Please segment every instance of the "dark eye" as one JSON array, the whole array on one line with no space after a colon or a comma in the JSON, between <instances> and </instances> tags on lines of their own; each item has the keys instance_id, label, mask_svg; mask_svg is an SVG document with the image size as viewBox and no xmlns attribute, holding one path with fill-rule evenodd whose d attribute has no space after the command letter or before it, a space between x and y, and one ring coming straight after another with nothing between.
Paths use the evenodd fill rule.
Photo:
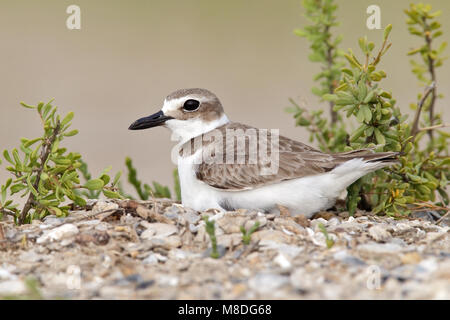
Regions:
<instances>
[{"instance_id":1,"label":"dark eye","mask_svg":"<svg viewBox=\"0 0 450 320\"><path fill-rule=\"evenodd\" d=\"M186 100L183 106L183 109L186 111L194 111L198 109L200 104L200 102L196 100L192 99Z\"/></svg>"}]
</instances>

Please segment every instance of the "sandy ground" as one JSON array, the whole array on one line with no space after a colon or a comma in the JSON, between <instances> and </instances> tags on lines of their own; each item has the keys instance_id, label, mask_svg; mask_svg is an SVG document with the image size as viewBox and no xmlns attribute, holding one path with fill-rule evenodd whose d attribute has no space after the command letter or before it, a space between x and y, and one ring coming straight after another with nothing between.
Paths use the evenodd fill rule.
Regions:
<instances>
[{"instance_id":1,"label":"sandy ground","mask_svg":"<svg viewBox=\"0 0 450 320\"><path fill-rule=\"evenodd\" d=\"M198 213L167 200L144 202L126 201L114 202L92 201L87 210L73 212L67 218L46 217L44 221L17 227L7 218L0 224L0 298L87 299L450 299L450 242L448 221L427 221L433 219L412 219L396 220L359 211L354 217L348 217L348 213L323 212L311 220L298 217L243 211L222 213L212 212ZM211 244L200 215L207 215L214 221L220 259L209 258ZM259 228L251 236L250 245L244 245L240 227L251 228L258 220Z\"/></svg>"}]
</instances>

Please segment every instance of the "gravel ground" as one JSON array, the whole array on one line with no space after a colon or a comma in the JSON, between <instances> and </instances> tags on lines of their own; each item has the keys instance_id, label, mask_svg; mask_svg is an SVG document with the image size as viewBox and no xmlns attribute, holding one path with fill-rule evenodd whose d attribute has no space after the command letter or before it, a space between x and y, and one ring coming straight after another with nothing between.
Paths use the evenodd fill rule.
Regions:
<instances>
[{"instance_id":1,"label":"gravel ground","mask_svg":"<svg viewBox=\"0 0 450 320\"><path fill-rule=\"evenodd\" d=\"M91 299L450 299L450 243L448 219L437 223L425 213L421 219L397 220L361 212L350 218L346 212L338 214L323 212L311 220L300 217L290 217L281 210L281 215L244 211L221 213L210 211L199 213L167 200L141 202L131 201L90 201L88 210L74 211L66 218L46 217L44 221L17 227L7 218L0 222L0 298ZM210 241L201 215L209 215L215 222L220 259L209 258ZM258 220L260 228L252 234L250 245L243 245L240 227L251 228Z\"/></svg>"}]
</instances>

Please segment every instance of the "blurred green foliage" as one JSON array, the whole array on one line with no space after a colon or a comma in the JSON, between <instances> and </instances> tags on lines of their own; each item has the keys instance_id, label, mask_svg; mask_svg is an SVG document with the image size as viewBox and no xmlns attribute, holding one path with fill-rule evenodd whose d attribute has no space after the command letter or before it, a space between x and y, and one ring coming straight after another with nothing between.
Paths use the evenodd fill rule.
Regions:
<instances>
[{"instance_id":1,"label":"blurred green foliage","mask_svg":"<svg viewBox=\"0 0 450 320\"><path fill-rule=\"evenodd\" d=\"M14 176L1 186L0 209L0 215L7 214L12 215L18 223L28 223L35 219L41 219L47 215L52 214L59 216L67 216L70 206L65 203L68 199L73 201L75 205L82 206L86 205L84 189L90 192L102 193L109 198L121 198L115 187L120 178L120 171L115 177L112 182L108 172L111 168L105 169L98 178L91 179L90 175L85 184L80 184L80 176L79 172L83 173L80 153L70 152L65 148L60 146L61 142L66 138L71 137L77 134L78 130L69 130L74 116L73 112L68 113L62 120L51 100L45 105L42 101L36 106L20 103L23 107L37 111L43 127L43 136L32 139L21 138L20 149L21 155L17 148L10 151L4 149L3 156L10 165L6 169ZM26 202L22 210L17 209L19 205L9 198L18 193L27 198Z\"/></svg>"},{"instance_id":2,"label":"blurred green foliage","mask_svg":"<svg viewBox=\"0 0 450 320\"><path fill-rule=\"evenodd\" d=\"M441 123L442 116L432 112L424 116L421 110L433 110L436 97L435 69L441 65L444 59L441 55L447 44L442 43L437 51L431 48L432 40L441 34L440 25L436 20L439 13L430 13L431 5L412 5L406 12L409 17L410 33L423 37L424 45L408 54L421 53L423 64L413 63L413 71L421 81L428 85L424 93L418 95L418 102L412 105L416 111L413 119L408 122L408 116L401 113L391 92L381 87L380 82L387 76L386 72L378 68L382 58L391 45L388 39L393 26L389 25L384 30L382 42L379 49L375 51L375 43L370 41L365 37L360 38L358 42L361 53L360 59L350 48L343 56L348 61L344 69L339 61L330 70L339 69L339 76L332 75L334 80L339 79L339 83L327 93L322 81L323 90L317 92L323 100L332 102L337 115L335 123L329 122L323 115L323 110L309 112L291 100L292 106L287 110L293 113L297 124L306 128L311 134L311 141L316 140L321 150L328 152L349 151L364 148L370 148L376 151L401 151L398 165L369 174L360 179L348 188L347 208L352 215L357 207L396 216L406 215L424 202L433 201L437 207L448 205L449 199L446 190L450 176L450 160L448 150L449 133L438 129L445 126ZM313 25L305 27L299 34L308 38L311 42L312 57L323 56L324 38L321 45L315 44L317 38L313 35L320 30L330 31L330 27L336 25L335 20L327 17L337 9L332 0L304 0L307 15L312 17ZM438 130L438 138L431 135L426 143L420 143L424 135L434 130ZM359 124L355 130L350 131L346 130L355 120Z\"/></svg>"},{"instance_id":3,"label":"blurred green foliage","mask_svg":"<svg viewBox=\"0 0 450 320\"><path fill-rule=\"evenodd\" d=\"M259 221L256 221L254 225L248 230L247 231L243 225L242 227L241 225L240 230L242 234L242 238L244 245L249 245L251 241L251 238L252 234L258 230L260 225Z\"/></svg>"},{"instance_id":4,"label":"blurred green foliage","mask_svg":"<svg viewBox=\"0 0 450 320\"><path fill-rule=\"evenodd\" d=\"M215 233L215 222L214 220L210 220L208 216L204 215L206 216L202 216L205 223L205 228L206 232L210 238L211 244L211 250L210 257L216 259L220 258L220 254L218 251L217 243L217 239Z\"/></svg>"},{"instance_id":5,"label":"blurred green foliage","mask_svg":"<svg viewBox=\"0 0 450 320\"><path fill-rule=\"evenodd\" d=\"M159 183L155 181L152 182L153 188L149 185L140 181L137 176L137 171L134 166L131 158L127 157L125 161L126 166L128 171L128 181L134 188L136 192L141 200L147 200L151 197L160 198L172 198L171 193L168 187L164 186ZM179 183L178 172L176 168L173 172L174 186L174 190L177 202L181 200L181 192ZM127 197L132 198L131 195Z\"/></svg>"}]
</instances>

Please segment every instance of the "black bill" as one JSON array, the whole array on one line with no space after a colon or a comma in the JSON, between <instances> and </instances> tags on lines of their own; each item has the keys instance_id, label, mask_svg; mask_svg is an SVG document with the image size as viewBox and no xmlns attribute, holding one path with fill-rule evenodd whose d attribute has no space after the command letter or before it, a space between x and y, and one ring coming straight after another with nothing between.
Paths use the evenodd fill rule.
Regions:
<instances>
[{"instance_id":1,"label":"black bill","mask_svg":"<svg viewBox=\"0 0 450 320\"><path fill-rule=\"evenodd\" d=\"M130 125L129 130L140 130L154 127L159 126L164 124L167 120L174 119L174 118L169 116L165 116L163 112L161 111L160 111L150 116L139 119Z\"/></svg>"}]
</instances>

